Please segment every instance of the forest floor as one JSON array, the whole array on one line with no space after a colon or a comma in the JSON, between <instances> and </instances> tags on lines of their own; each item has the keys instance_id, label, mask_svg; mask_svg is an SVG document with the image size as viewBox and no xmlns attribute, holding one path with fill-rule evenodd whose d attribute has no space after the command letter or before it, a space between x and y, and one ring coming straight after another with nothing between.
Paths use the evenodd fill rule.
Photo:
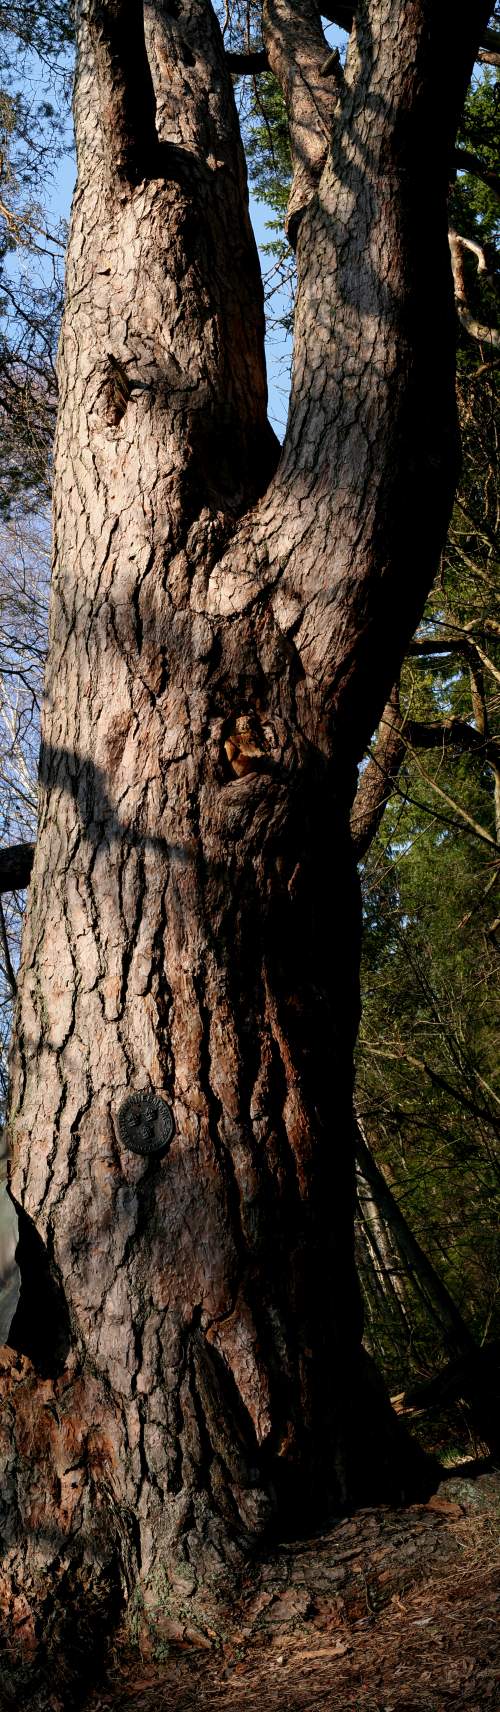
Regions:
<instances>
[{"instance_id":1,"label":"forest floor","mask_svg":"<svg viewBox=\"0 0 500 1712\"><path fill-rule=\"evenodd\" d=\"M473 1475L465 1469L444 1481L428 1504L396 1510L385 1507L361 1511L312 1539L279 1546L243 1589L226 1631L210 1636L197 1629L194 1603L187 1601L183 1638L164 1606L154 1611L154 1623L139 1621L134 1647L124 1640L110 1662L106 1682L85 1700L85 1712L280 1712L421 1712L442 1712L464 1707L469 1712L489 1712L500 1707L500 1471Z\"/></svg>"}]
</instances>

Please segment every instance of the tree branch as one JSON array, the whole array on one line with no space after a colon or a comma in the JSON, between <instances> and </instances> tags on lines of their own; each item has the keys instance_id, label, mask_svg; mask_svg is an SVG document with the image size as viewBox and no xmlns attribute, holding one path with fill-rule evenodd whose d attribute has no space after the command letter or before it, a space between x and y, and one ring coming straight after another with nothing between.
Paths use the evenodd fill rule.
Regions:
<instances>
[{"instance_id":1,"label":"tree branch","mask_svg":"<svg viewBox=\"0 0 500 1712\"><path fill-rule=\"evenodd\" d=\"M487 342L495 348L500 348L500 331L487 327L477 321L470 310L464 266L464 249L472 250L478 259L478 271L486 272L486 261L481 247L450 229L449 238L456 307L459 320L471 337L482 343Z\"/></svg>"},{"instance_id":2,"label":"tree branch","mask_svg":"<svg viewBox=\"0 0 500 1712\"><path fill-rule=\"evenodd\" d=\"M479 753L495 766L500 766L500 743L491 738L487 738L484 734L466 721L455 716L441 721L407 721L404 726L404 736L408 745L414 748L428 749L439 748L455 748L462 752Z\"/></svg>"},{"instance_id":3,"label":"tree branch","mask_svg":"<svg viewBox=\"0 0 500 1712\"><path fill-rule=\"evenodd\" d=\"M394 1062L404 1063L420 1073L424 1073L435 1086L444 1090L459 1106L490 1126L498 1134L498 1123L488 1108L480 1106L477 1101L468 1096L462 1086L459 1090L443 1075L432 1067L427 1060L419 1058L402 1049L398 1051L363 1040L363 1048L366 1053Z\"/></svg>"},{"instance_id":4,"label":"tree branch","mask_svg":"<svg viewBox=\"0 0 500 1712\"><path fill-rule=\"evenodd\" d=\"M350 33L353 25L354 12L351 6L342 4L330 3L325 7L322 6L322 16L326 18L329 22Z\"/></svg>"},{"instance_id":5,"label":"tree branch","mask_svg":"<svg viewBox=\"0 0 500 1712\"><path fill-rule=\"evenodd\" d=\"M427 1305L443 1328L446 1341L454 1348L467 1351L475 1347L474 1340L441 1279L428 1259L407 1223L403 1213L376 1161L368 1145L360 1117L355 1115L355 1148L356 1162L360 1172L374 1193L377 1205L384 1215L407 1265L408 1272L421 1286Z\"/></svg>"},{"instance_id":6,"label":"tree branch","mask_svg":"<svg viewBox=\"0 0 500 1712\"><path fill-rule=\"evenodd\" d=\"M457 149L454 156L454 163L458 170L466 171L481 180L496 194L500 197L500 175L486 164L477 156L467 150Z\"/></svg>"},{"instance_id":7,"label":"tree branch","mask_svg":"<svg viewBox=\"0 0 500 1712\"><path fill-rule=\"evenodd\" d=\"M154 92L144 39L144 13L142 0L89 0L89 30L94 50L98 79L101 124L109 176L115 175L133 185L144 175L145 163L157 145Z\"/></svg>"},{"instance_id":8,"label":"tree branch","mask_svg":"<svg viewBox=\"0 0 500 1712\"><path fill-rule=\"evenodd\" d=\"M17 996L17 981L12 963L9 944L2 903L0 897L0 943L3 951L5 974L13 999Z\"/></svg>"},{"instance_id":9,"label":"tree branch","mask_svg":"<svg viewBox=\"0 0 500 1712\"><path fill-rule=\"evenodd\" d=\"M360 861L366 854L378 830L405 753L406 745L402 732L402 720L399 701L399 686L395 685L381 717L375 749L361 776L351 812L351 834L356 863Z\"/></svg>"},{"instance_id":10,"label":"tree branch","mask_svg":"<svg viewBox=\"0 0 500 1712\"><path fill-rule=\"evenodd\" d=\"M263 30L270 66L282 90L289 120L291 149L294 172L287 213L287 232L291 243L295 243L300 217L315 191L326 157L343 79L342 67L333 67L327 79L324 72L329 47L322 28L318 9L313 0L264 0Z\"/></svg>"},{"instance_id":11,"label":"tree branch","mask_svg":"<svg viewBox=\"0 0 500 1712\"><path fill-rule=\"evenodd\" d=\"M469 661L475 658L479 659L492 676L500 683L500 671L476 639L461 633L458 637L444 638L414 638L408 649L408 654L413 657L430 657L436 654L462 653ZM485 620L482 627L496 635L500 633L500 626L496 626L493 620Z\"/></svg>"},{"instance_id":12,"label":"tree branch","mask_svg":"<svg viewBox=\"0 0 500 1712\"><path fill-rule=\"evenodd\" d=\"M428 775L418 760L414 749L413 752L414 763L422 779L459 817L470 829L480 841L498 849L496 838L470 816L460 803L439 785L436 779Z\"/></svg>"},{"instance_id":13,"label":"tree branch","mask_svg":"<svg viewBox=\"0 0 500 1712\"><path fill-rule=\"evenodd\" d=\"M490 28L485 28L481 33L481 45L483 49L488 49L500 53L500 32Z\"/></svg>"},{"instance_id":14,"label":"tree branch","mask_svg":"<svg viewBox=\"0 0 500 1712\"><path fill-rule=\"evenodd\" d=\"M356 863L363 859L375 838L405 755L413 750L457 750L461 753L477 754L490 765L496 777L500 768L500 743L466 721L456 717L434 721L404 720L400 709L398 687L395 686L381 718L376 746L361 777L351 813L351 833ZM474 830L490 843L490 837L459 805L419 768L422 775Z\"/></svg>"},{"instance_id":15,"label":"tree branch","mask_svg":"<svg viewBox=\"0 0 500 1712\"><path fill-rule=\"evenodd\" d=\"M430 657L436 654L447 654L458 651L467 651L469 644L466 638L456 637L431 637L427 638L417 637L413 638L408 649L408 655L412 657Z\"/></svg>"},{"instance_id":16,"label":"tree branch","mask_svg":"<svg viewBox=\"0 0 500 1712\"><path fill-rule=\"evenodd\" d=\"M269 69L269 62L267 53L265 49L255 51L241 52L226 52L226 63L232 75L238 76L243 75L257 75Z\"/></svg>"},{"instance_id":17,"label":"tree branch","mask_svg":"<svg viewBox=\"0 0 500 1712\"><path fill-rule=\"evenodd\" d=\"M34 851L34 845L30 843L23 843L0 850L0 895L12 891L25 889L29 883L33 863Z\"/></svg>"},{"instance_id":18,"label":"tree branch","mask_svg":"<svg viewBox=\"0 0 500 1712\"><path fill-rule=\"evenodd\" d=\"M495 67L500 67L500 52L487 50L480 48L477 57L480 63L489 65Z\"/></svg>"}]
</instances>

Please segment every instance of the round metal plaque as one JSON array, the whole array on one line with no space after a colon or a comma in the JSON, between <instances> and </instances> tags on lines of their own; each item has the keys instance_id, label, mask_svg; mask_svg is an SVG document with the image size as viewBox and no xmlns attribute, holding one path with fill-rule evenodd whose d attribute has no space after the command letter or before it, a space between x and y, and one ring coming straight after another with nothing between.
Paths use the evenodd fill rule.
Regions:
<instances>
[{"instance_id":1,"label":"round metal plaque","mask_svg":"<svg viewBox=\"0 0 500 1712\"><path fill-rule=\"evenodd\" d=\"M162 1096L151 1090L140 1090L129 1095L122 1104L117 1113L117 1124L120 1140L124 1146L141 1155L148 1155L162 1151L169 1144L174 1132L174 1121L170 1107Z\"/></svg>"}]
</instances>

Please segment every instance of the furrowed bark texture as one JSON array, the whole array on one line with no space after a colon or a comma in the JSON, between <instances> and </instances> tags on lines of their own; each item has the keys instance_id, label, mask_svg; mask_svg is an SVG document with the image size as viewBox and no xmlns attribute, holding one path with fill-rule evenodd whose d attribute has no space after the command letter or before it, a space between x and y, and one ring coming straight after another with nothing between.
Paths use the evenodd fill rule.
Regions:
<instances>
[{"instance_id":1,"label":"furrowed bark texture","mask_svg":"<svg viewBox=\"0 0 500 1712\"><path fill-rule=\"evenodd\" d=\"M128 6L82 3L76 110L79 175L73 210L60 364L61 403L56 453L55 558L41 764L40 824L24 938L12 1091L12 1192L21 1212L20 1264L24 1282L12 1343L59 1392L57 1433L41 1460L60 1480L65 1415L77 1384L83 1429L100 1428L101 1502L108 1505L111 1589L130 1553L150 1586L161 1563L191 1596L197 1581L216 1585L246 1542L277 1516L299 1518L355 1498L402 1492L407 1477L384 1403L360 1359L360 1310L353 1263L352 1048L357 1020L358 898L347 823L356 762L380 714L437 563L451 500L455 462L451 288L445 212L448 149L469 64L465 7L461 65L452 67L443 104L444 33L425 0L375 0L357 13L333 145L298 232L299 289L292 403L281 460L267 423L262 300L235 110L218 27L205 0ZM175 1132L163 1152L144 1157L126 1146L118 1115L127 1095L155 1091L171 1106ZM64 1512L59 1528L82 1566L93 1525L90 1462L81 1452L85 1489ZM22 1524L31 1527L27 1483L6 1513L12 1572L22 1581ZM29 1368L4 1381L14 1410L31 1385ZM369 1443L362 1416L371 1395Z\"/></svg>"}]
</instances>

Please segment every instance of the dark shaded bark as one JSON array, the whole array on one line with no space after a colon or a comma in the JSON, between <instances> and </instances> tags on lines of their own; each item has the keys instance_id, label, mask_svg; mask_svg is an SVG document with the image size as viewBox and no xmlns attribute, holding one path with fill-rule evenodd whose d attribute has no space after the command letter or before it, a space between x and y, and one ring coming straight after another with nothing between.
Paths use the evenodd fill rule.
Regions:
<instances>
[{"instance_id":1,"label":"dark shaded bark","mask_svg":"<svg viewBox=\"0 0 500 1712\"><path fill-rule=\"evenodd\" d=\"M34 847L32 843L23 843L0 850L0 893L25 889L29 883L33 863Z\"/></svg>"},{"instance_id":2,"label":"dark shaded bark","mask_svg":"<svg viewBox=\"0 0 500 1712\"><path fill-rule=\"evenodd\" d=\"M37 1291L36 1247L63 1303L71 1341L62 1375L32 1336L32 1363L80 1409L82 1443L99 1422L100 1496L114 1562L150 1590L160 1565L173 1583L218 1590L265 1529L376 1495L399 1495L420 1472L360 1349L361 1318L353 1255L352 1051L358 1018L359 899L348 825L355 769L396 675L438 561L452 499L456 460L452 294L445 213L450 151L474 48L469 9L461 6L451 59L445 21L421 0L375 0L359 8L341 93L321 82L322 30L310 11L271 2L263 23L268 58L285 85L297 169L298 287L294 371L287 437L281 455L267 422L262 299L231 80L217 22L204 0L134 7L125 38L123 1L80 5L76 117L79 175L72 217L61 355L55 498L55 555L41 768L40 822L24 937L12 1079L12 1192L34 1229L31 1299ZM28 1576L36 1563L28 1482L17 1499L15 1456L6 1524L10 1569L31 1609ZM91 1460L82 1451L82 1482L63 1522L70 1555L92 1500ZM5 1373L9 1407L22 1413L33 1378ZM64 1457L64 1415L46 1452L50 1470ZM45 1576L57 1579L60 1538L45 1552Z\"/></svg>"},{"instance_id":3,"label":"dark shaded bark","mask_svg":"<svg viewBox=\"0 0 500 1712\"><path fill-rule=\"evenodd\" d=\"M233 75L256 75L268 69L269 63L266 49L244 52L226 52L226 64Z\"/></svg>"}]
</instances>

